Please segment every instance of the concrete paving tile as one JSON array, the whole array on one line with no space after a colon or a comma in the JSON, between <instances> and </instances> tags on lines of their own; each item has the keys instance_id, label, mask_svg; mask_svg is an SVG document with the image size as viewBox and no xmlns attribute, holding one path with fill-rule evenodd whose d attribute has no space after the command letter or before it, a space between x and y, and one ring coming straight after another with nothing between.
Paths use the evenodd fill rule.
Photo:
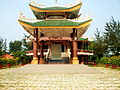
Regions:
<instances>
[{"instance_id":1,"label":"concrete paving tile","mask_svg":"<svg viewBox=\"0 0 120 90\"><path fill-rule=\"evenodd\" d=\"M49 70L51 69L48 69L48 72L47 71L47 69L43 69L43 67L47 67L43 65L42 64L42 69L45 70L46 70L46 72L42 73L41 72L42 70L40 72L41 66L39 65L27 65L20 68L8 69L4 70L0 70L0 90L37 90L108 90L119 90L120 88L120 75L119 71L112 71L108 69L104 68L100 68L94 67L92 68L87 66L81 65L83 66L73 66L65 65L59 66L56 65L52 66L52 69L56 67L57 68L63 67L61 68L63 69L68 67L74 69L72 68L79 70L84 70L82 71L78 71L77 74L75 70L75 72L72 72L67 69L66 73L64 72L60 73L62 72L57 71L57 69L54 69L54 73L53 70L51 73ZM87 73L88 72L84 72L88 70L92 70ZM32 72L30 71L34 69L34 72ZM52 65L48 65L47 68L49 67ZM80 68L82 69L79 69Z\"/></svg>"}]
</instances>

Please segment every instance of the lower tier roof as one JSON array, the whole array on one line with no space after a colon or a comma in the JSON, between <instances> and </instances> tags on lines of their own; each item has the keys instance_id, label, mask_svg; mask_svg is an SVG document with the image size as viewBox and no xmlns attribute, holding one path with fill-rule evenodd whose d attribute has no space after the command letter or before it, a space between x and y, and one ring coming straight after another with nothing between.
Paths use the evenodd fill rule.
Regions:
<instances>
[{"instance_id":1,"label":"lower tier roof","mask_svg":"<svg viewBox=\"0 0 120 90\"><path fill-rule=\"evenodd\" d=\"M67 28L77 28L81 27L81 25L91 24L89 23L93 20L91 19L88 20L79 22L71 20L39 20L35 22L31 22L30 20L30 22L28 21L18 20L22 26L24 26L32 28L62 28L60 27Z\"/></svg>"},{"instance_id":2,"label":"lower tier roof","mask_svg":"<svg viewBox=\"0 0 120 90\"><path fill-rule=\"evenodd\" d=\"M77 37L81 37L85 32L88 28L92 20L93 19L86 19L88 20L83 20L79 21L75 20L40 20L32 22L30 21L18 20L19 22L27 32L34 36L34 29L38 28L39 35L39 37L41 32L42 34L43 32L44 36L49 37L59 37L63 36L64 37L68 36L68 38L73 31L73 28L76 28L77 32Z\"/></svg>"}]
</instances>

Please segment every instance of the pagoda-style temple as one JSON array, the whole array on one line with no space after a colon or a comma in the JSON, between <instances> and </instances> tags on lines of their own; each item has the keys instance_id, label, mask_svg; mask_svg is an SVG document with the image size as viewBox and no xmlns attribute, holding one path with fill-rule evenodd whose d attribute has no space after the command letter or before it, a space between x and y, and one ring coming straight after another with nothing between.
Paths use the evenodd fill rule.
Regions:
<instances>
[{"instance_id":1,"label":"pagoda-style temple","mask_svg":"<svg viewBox=\"0 0 120 90\"><path fill-rule=\"evenodd\" d=\"M89 38L82 38L82 35L85 33L89 26L92 20L89 16L89 15L83 18L79 15L79 12L82 5L82 3L80 0L78 3L78 1L72 4L64 6L60 5L47 6L41 5L33 1L31 1L29 5L34 14L36 18L37 19L31 19L27 18L21 14L21 15L18 21L27 32L34 37L33 42L33 51L29 52L33 57L32 64L38 64L57 63L74 64L78 64L83 63L86 61L87 61L89 55L93 55L93 52L89 50L88 49L90 42L88 39Z\"/></svg>"}]
</instances>

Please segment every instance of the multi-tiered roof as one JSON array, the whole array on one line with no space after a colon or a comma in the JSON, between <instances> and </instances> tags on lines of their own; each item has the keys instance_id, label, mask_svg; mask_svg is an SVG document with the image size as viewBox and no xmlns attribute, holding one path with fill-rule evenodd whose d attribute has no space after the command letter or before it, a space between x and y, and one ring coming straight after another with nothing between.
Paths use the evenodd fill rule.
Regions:
<instances>
[{"instance_id":1,"label":"multi-tiered roof","mask_svg":"<svg viewBox=\"0 0 120 90\"><path fill-rule=\"evenodd\" d=\"M80 17L79 12L82 5L82 1L76 2L73 4L65 6L58 5L48 6L40 5L33 1L31 1L29 5L31 9L36 17L36 19L31 19L27 18L21 14L21 15L18 21L19 21L19 23L23 26L26 31L32 35L33 35L35 27L36 28L38 28L39 33L39 37L43 32L44 36L49 37L58 37L60 36L65 37L69 37L71 32L73 32L73 28L76 28L77 32L77 37L81 37L87 29L89 26L92 20L89 16L89 15L83 18Z\"/></svg>"}]
</instances>

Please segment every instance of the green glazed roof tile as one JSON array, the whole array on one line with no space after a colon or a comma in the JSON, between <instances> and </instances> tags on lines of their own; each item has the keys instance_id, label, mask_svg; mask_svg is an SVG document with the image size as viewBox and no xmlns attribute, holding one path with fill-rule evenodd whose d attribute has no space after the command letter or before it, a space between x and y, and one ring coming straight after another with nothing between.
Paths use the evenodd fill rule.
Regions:
<instances>
[{"instance_id":1,"label":"green glazed roof tile","mask_svg":"<svg viewBox=\"0 0 120 90\"><path fill-rule=\"evenodd\" d=\"M91 19L83 22L75 22L67 20L45 20L36 22L32 23L34 22L30 22L19 20L20 21L21 21L32 26L78 26L85 23L86 22L93 20Z\"/></svg>"},{"instance_id":2,"label":"green glazed roof tile","mask_svg":"<svg viewBox=\"0 0 120 90\"><path fill-rule=\"evenodd\" d=\"M79 38L79 40L88 40L88 38Z\"/></svg>"}]
</instances>

